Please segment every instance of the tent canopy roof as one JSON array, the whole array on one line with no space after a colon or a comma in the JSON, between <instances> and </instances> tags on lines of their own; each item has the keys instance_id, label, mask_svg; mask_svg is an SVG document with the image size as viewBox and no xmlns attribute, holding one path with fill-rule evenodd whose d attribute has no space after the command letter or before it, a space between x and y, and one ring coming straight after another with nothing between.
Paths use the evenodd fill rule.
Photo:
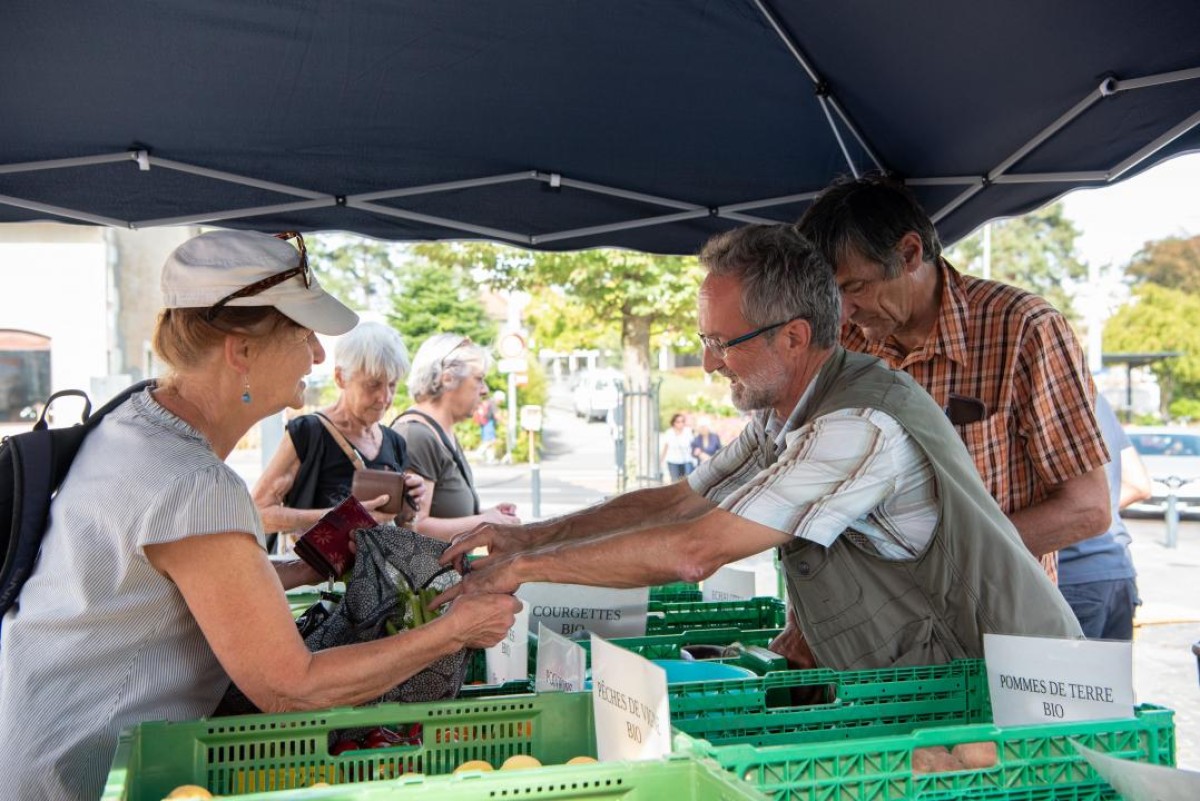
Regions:
<instances>
[{"instance_id":1,"label":"tent canopy roof","mask_svg":"<svg viewBox=\"0 0 1200 801\"><path fill-rule=\"evenodd\" d=\"M550 250L616 245L654 252L693 252L710 234L750 221L793 221L817 191L838 175L881 167L909 179L949 242L988 219L1025 212L1076 186L1103 184L1200 145L1200 5L1192 0L1074 0L1052 3L826 3L813 0L664 0L601 3L580 0L308 2L85 3L80 0L21 0L6 7L0 42L0 221L58 219L136 227L192 221L261 229L346 230L386 239L490 238Z\"/></svg>"}]
</instances>

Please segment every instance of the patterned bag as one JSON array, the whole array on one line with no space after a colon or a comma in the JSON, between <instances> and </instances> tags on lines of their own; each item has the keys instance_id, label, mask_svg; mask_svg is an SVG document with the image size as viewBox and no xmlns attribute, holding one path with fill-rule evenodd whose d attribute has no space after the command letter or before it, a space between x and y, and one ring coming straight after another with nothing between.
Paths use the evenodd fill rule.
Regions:
<instances>
[{"instance_id":1,"label":"patterned bag","mask_svg":"<svg viewBox=\"0 0 1200 801\"><path fill-rule=\"evenodd\" d=\"M321 602L306 612L297 622L310 651L374 640L411 627L420 589L437 594L462 580L453 568L440 566L437 561L448 544L392 525L357 530L355 563L343 599L329 612L327 602ZM462 686L469 663L469 650L465 649L439 659L370 703L434 701L455 698ZM260 711L232 684L214 715L246 714Z\"/></svg>"}]
</instances>

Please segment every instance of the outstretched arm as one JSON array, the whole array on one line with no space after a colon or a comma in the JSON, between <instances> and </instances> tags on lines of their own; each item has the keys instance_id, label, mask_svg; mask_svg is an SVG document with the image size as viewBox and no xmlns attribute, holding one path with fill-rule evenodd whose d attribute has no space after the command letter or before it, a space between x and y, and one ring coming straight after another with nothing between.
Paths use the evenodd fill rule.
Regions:
<instances>
[{"instance_id":1,"label":"outstretched arm","mask_svg":"<svg viewBox=\"0 0 1200 801\"><path fill-rule=\"evenodd\" d=\"M639 587L679 581L695 582L704 579L726 563L781 545L791 539L790 535L719 509L712 509L696 519L579 540L553 543L533 551L496 559L481 567L472 569L461 584L453 588L433 603L442 603L464 594L514 591L525 582L569 583L611 587Z\"/></svg>"},{"instance_id":2,"label":"outstretched arm","mask_svg":"<svg viewBox=\"0 0 1200 801\"><path fill-rule=\"evenodd\" d=\"M480 547L488 548L488 557L474 563L475 568L481 568L489 561L556 543L569 542L622 531L693 520L714 508L715 504L691 490L686 481L669 485L639 490L623 494L603 503L562 517L523 526L507 526L488 523L458 537L442 556L442 564L449 564Z\"/></svg>"}]
</instances>

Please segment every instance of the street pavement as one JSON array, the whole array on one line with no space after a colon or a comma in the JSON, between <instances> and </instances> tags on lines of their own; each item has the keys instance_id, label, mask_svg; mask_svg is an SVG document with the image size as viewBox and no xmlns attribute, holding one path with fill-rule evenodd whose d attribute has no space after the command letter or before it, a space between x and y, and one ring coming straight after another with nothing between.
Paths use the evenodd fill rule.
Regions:
<instances>
[{"instance_id":1,"label":"street pavement","mask_svg":"<svg viewBox=\"0 0 1200 801\"><path fill-rule=\"evenodd\" d=\"M1132 551L1139 574L1139 589L1144 605L1139 609L1134 647L1134 683L1138 701L1175 709L1178 765L1200 770L1200 675L1190 646L1200 638L1200 520L1181 523L1177 548L1165 547L1165 525L1161 519L1127 520L1133 537ZM534 515L529 464L490 465L472 461L482 505L487 506L504 501L515 502L522 520L540 519L573 511L602 501L617 491L613 444L605 424L579 421L568 408L569 396L560 391L552 395L545 411L544 454L541 466L541 514ZM229 462L252 484L261 469L258 451L236 451Z\"/></svg>"}]
</instances>

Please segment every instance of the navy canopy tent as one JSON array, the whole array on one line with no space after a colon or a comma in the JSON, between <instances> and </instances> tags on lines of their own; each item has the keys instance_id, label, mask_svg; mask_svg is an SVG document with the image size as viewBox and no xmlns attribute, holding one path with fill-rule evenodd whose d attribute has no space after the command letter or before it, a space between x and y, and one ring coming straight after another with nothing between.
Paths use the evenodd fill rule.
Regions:
<instances>
[{"instance_id":1,"label":"navy canopy tent","mask_svg":"<svg viewBox=\"0 0 1200 801\"><path fill-rule=\"evenodd\" d=\"M994 3L771 0L341 0L223 0L88 2L78 0L10 0L0 12L0 221L52 219L135 227L199 222L261 229L348 230L386 239L490 238L545 250L614 245L654 252L692 252L710 234L745 222L795 220L815 192L837 175L882 168L908 180L950 241L992 218L1026 211L1076 186L1104 184L1200 144L1200 4L1194 0L1028 0Z\"/></svg>"}]
</instances>

